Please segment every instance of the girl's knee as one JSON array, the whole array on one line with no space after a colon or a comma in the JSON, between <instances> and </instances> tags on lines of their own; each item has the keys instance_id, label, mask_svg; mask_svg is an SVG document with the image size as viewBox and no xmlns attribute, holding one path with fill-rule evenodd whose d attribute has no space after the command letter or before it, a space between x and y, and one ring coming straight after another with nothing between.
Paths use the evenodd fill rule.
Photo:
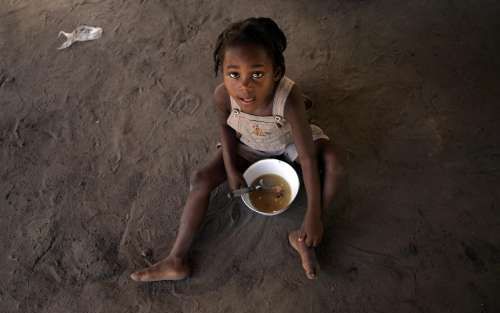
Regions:
<instances>
[{"instance_id":1,"label":"girl's knee","mask_svg":"<svg viewBox=\"0 0 500 313\"><path fill-rule=\"evenodd\" d=\"M198 169L193 172L190 177L189 184L190 182L190 191L197 190L203 190L209 192L212 190L211 185L212 185L210 176L206 171L202 169Z\"/></svg>"},{"instance_id":2,"label":"girl's knee","mask_svg":"<svg viewBox=\"0 0 500 313\"><path fill-rule=\"evenodd\" d=\"M322 152L323 152L322 155L323 163L325 171L336 176L340 176L345 174L345 169L343 164L333 146L333 145L330 144L324 148Z\"/></svg>"}]
</instances>

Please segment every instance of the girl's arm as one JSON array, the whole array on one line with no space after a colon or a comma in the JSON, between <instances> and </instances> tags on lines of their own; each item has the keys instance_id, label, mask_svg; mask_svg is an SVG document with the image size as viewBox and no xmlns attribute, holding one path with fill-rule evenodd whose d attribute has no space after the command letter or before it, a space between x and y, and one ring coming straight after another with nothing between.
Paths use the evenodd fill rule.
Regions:
<instances>
[{"instance_id":1,"label":"girl's arm","mask_svg":"<svg viewBox=\"0 0 500 313\"><path fill-rule=\"evenodd\" d=\"M321 240L323 233L323 225L321 221L321 190L316 151L312 137L311 129L306 118L305 106L302 92L298 86L294 85L287 99L285 107L285 119L291 124L293 138L298 153L298 157L302 170L303 178L307 195L307 209L299 238L305 241L308 246L317 246Z\"/></svg>"},{"instance_id":2,"label":"girl's arm","mask_svg":"<svg viewBox=\"0 0 500 313\"><path fill-rule=\"evenodd\" d=\"M231 113L229 96L223 84L221 84L215 88L213 99L217 109L218 121L221 131L221 141L224 164L229 185L232 191L233 190L247 186L241 174L238 170L236 158L237 156L237 147L238 141L236 137L236 133L227 123L227 119Z\"/></svg>"}]
</instances>

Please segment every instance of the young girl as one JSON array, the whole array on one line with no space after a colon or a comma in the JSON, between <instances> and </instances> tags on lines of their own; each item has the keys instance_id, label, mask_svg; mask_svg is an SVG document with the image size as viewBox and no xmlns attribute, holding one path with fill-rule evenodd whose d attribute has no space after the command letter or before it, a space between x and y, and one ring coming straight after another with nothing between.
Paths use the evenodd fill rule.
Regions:
<instances>
[{"instance_id":1,"label":"young girl","mask_svg":"<svg viewBox=\"0 0 500 313\"><path fill-rule=\"evenodd\" d=\"M313 280L317 274L314 248L320 243L323 233L321 211L331 205L336 189L336 178L339 168L333 146L319 127L308 124L305 112L305 101L301 90L294 82L285 76L285 64L283 54L287 44L286 37L274 21L268 18L250 18L231 25L219 35L213 55L215 63L215 75L221 70L224 82L215 88L213 99L218 112L221 132L221 144L213 159L203 168L195 172L191 177L189 194L183 211L177 236L168 256L151 267L132 273L131 278L136 281L180 280L190 275L190 267L185 260L192 241L202 222L207 208L211 191L227 179L231 191L247 186L241 174L249 165L259 159L283 155L289 162L298 162L302 168L303 178L307 195L307 209L300 229L290 232L288 236L289 242L298 253L307 277ZM323 169L323 185L321 189L318 165Z\"/></svg>"}]
</instances>

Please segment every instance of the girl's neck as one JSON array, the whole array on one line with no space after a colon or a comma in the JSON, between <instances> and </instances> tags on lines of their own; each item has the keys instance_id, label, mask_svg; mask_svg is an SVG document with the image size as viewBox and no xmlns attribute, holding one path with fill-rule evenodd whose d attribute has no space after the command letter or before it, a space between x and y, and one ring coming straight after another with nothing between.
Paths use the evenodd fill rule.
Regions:
<instances>
[{"instance_id":1,"label":"girl's neck","mask_svg":"<svg viewBox=\"0 0 500 313\"><path fill-rule=\"evenodd\" d=\"M246 111L242 111L242 112L253 115L258 116L268 116L272 115L272 101L271 101L263 108L258 108L251 112Z\"/></svg>"}]
</instances>

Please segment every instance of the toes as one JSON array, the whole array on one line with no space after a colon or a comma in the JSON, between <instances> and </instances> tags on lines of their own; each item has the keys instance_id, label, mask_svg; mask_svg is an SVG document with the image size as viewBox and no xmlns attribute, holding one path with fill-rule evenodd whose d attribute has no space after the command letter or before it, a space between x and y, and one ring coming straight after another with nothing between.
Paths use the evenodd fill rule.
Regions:
<instances>
[{"instance_id":1,"label":"toes","mask_svg":"<svg viewBox=\"0 0 500 313\"><path fill-rule=\"evenodd\" d=\"M308 253L308 255L303 258L302 261L302 265L307 278L312 279L316 279L317 274L316 273L316 265L314 259L314 257L310 254L312 253Z\"/></svg>"},{"instance_id":2,"label":"toes","mask_svg":"<svg viewBox=\"0 0 500 313\"><path fill-rule=\"evenodd\" d=\"M138 282L142 281L142 278L144 274L144 271L139 271L132 273L130 276L131 279Z\"/></svg>"},{"instance_id":3,"label":"toes","mask_svg":"<svg viewBox=\"0 0 500 313\"><path fill-rule=\"evenodd\" d=\"M164 280L180 280L185 278L189 276L190 272L189 268L185 265L181 264L174 264L167 262L160 262L150 267L133 273L130 276L131 279L138 282L148 282Z\"/></svg>"},{"instance_id":4,"label":"toes","mask_svg":"<svg viewBox=\"0 0 500 313\"><path fill-rule=\"evenodd\" d=\"M131 279L138 282L146 282L153 281L157 280L158 277L161 272L158 268L158 267L153 266L148 268L135 272L130 275Z\"/></svg>"},{"instance_id":5,"label":"toes","mask_svg":"<svg viewBox=\"0 0 500 313\"><path fill-rule=\"evenodd\" d=\"M147 268L143 269L135 272L130 275L130 278L135 281L140 282L147 282L157 280L157 279L161 274L161 270L158 265L159 264L157 264Z\"/></svg>"},{"instance_id":6,"label":"toes","mask_svg":"<svg viewBox=\"0 0 500 313\"><path fill-rule=\"evenodd\" d=\"M139 277L138 274L134 273L132 273L131 275L130 273L130 278L135 281L139 281Z\"/></svg>"},{"instance_id":7,"label":"toes","mask_svg":"<svg viewBox=\"0 0 500 313\"><path fill-rule=\"evenodd\" d=\"M305 273L307 278L313 280L317 278L316 266L315 265L310 263L306 264L304 263L303 265ZM309 261L312 262L314 261Z\"/></svg>"},{"instance_id":8,"label":"toes","mask_svg":"<svg viewBox=\"0 0 500 313\"><path fill-rule=\"evenodd\" d=\"M315 280L317 277L315 272L306 272L306 277L311 280Z\"/></svg>"}]
</instances>

